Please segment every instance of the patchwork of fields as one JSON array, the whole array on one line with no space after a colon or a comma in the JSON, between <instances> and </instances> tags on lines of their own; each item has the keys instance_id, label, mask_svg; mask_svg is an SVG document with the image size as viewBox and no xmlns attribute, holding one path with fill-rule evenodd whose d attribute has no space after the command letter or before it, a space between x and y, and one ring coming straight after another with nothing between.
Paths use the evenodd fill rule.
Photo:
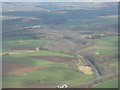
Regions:
<instances>
[{"instance_id":1,"label":"patchwork of fields","mask_svg":"<svg viewBox=\"0 0 120 90\"><path fill-rule=\"evenodd\" d=\"M108 3L103 2L101 3L83 3L85 2L75 3L68 2L66 3L51 3L47 2L41 3L9 3L11 2L5 3L3 2L2 18L0 20L2 20L2 46L0 54L2 57L2 87L9 88L55 88L59 86L66 85L71 88L77 87L82 88L82 87L89 88L89 87L96 88L118 88L118 63L120 63L118 59L118 15L118 2Z\"/></svg>"},{"instance_id":2,"label":"patchwork of fields","mask_svg":"<svg viewBox=\"0 0 120 90\"><path fill-rule=\"evenodd\" d=\"M11 36L5 37L3 39L3 44L2 42L3 47L3 51L10 48L14 48L27 47L35 47L39 46L39 47L51 42L52 42L54 41L46 40L35 40L32 36L28 36L22 35L24 36L20 35L22 36L13 36L9 37Z\"/></svg>"},{"instance_id":3,"label":"patchwork of fields","mask_svg":"<svg viewBox=\"0 0 120 90\"><path fill-rule=\"evenodd\" d=\"M21 86L25 86L25 85L42 83L49 84L55 84L69 83L71 85L75 85L84 83L90 79L94 75L85 75L79 72L77 72L73 70L69 69L69 67L67 65L66 61L63 63L59 63L55 61L51 61L46 58L46 60L41 59L37 58L33 58L29 57L29 53L30 54L29 52L27 56L27 54L25 55L21 54L17 55L14 54L6 56L3 56L3 76L3 86L5 87L14 86L12 87ZM64 57L67 58L67 54L66 56L61 54L56 54L60 57ZM48 54L47 50L46 52L47 53L43 55L48 55ZM68 56L68 58L72 58L74 57ZM58 58L59 62L61 62L60 59L59 60ZM50 55L52 56L51 52L50 54ZM45 51L43 51L44 54L45 52ZM54 52L53 55L55 55ZM39 54L40 56L42 55L40 54ZM42 54L42 51L40 51L41 52Z\"/></svg>"},{"instance_id":4,"label":"patchwork of fields","mask_svg":"<svg viewBox=\"0 0 120 90\"><path fill-rule=\"evenodd\" d=\"M45 87L50 88L54 88L58 85L60 85L66 83L70 84L72 86L80 85L85 83L92 79L95 76L92 74L84 74L80 72L78 72L72 69L68 66L68 62L72 60L74 60L74 56L62 53L55 52L44 50L39 50L37 51L33 49L32 51L32 48L40 47L46 45L46 44L54 42L55 41L45 40L37 40L32 37L33 36L28 36L22 35L24 36L12 36L4 37L3 40L3 51L7 52L6 51L8 50L10 54L8 55L3 56L3 87L15 87L21 88L23 87L28 88L26 87L35 88L43 88ZM107 36L109 37L104 37L95 44L95 46L92 46L85 49L82 51L86 51L90 50L90 51L95 53L99 52L101 54L107 54L111 53L116 52L117 48L118 37L116 36ZM92 87L95 88L105 87L103 83L105 83L103 82L99 84L95 86ZM117 66L117 62L116 61L114 62L110 62L109 65L118 67ZM113 82L111 80L110 83L117 82L116 81L116 80L113 80ZM114 84L113 87L116 87ZM105 82L106 84L107 82L107 81Z\"/></svg>"},{"instance_id":5,"label":"patchwork of fields","mask_svg":"<svg viewBox=\"0 0 120 90\"><path fill-rule=\"evenodd\" d=\"M23 47L24 45L23 44L26 44L25 46L29 46L30 44L33 48L36 45L44 45L49 41L38 40L33 41L31 40L22 40L22 44L20 44L20 41L15 38L17 40L12 40L12 39L8 41L7 40L3 42L3 48L4 48L8 49L7 45L8 46L11 48L15 47L15 48L12 52L12 49L9 53L11 54L3 56L3 87L34 87L32 88L40 87L38 88L46 87L51 88L49 87L54 87L54 88L58 85L60 85L66 83L70 84L71 86L78 85L82 84L88 81L94 76L93 74L89 75L78 72L75 71L70 68L69 67L67 63L75 58L74 57L74 56L62 53L53 52L44 50L37 51L33 50L33 52L31 52L28 50L18 50L18 49ZM37 43L35 42L39 42ZM16 48L17 50L15 50ZM17 46L18 45L20 46Z\"/></svg>"}]
</instances>

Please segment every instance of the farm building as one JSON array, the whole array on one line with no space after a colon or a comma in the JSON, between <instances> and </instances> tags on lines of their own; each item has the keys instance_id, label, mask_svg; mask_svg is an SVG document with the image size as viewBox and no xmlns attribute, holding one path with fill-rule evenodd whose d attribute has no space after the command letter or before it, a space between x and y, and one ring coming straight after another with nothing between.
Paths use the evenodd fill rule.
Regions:
<instances>
[{"instance_id":1,"label":"farm building","mask_svg":"<svg viewBox=\"0 0 120 90\"><path fill-rule=\"evenodd\" d=\"M0 53L1 56L8 55L9 55L9 52L4 52Z\"/></svg>"},{"instance_id":2,"label":"farm building","mask_svg":"<svg viewBox=\"0 0 120 90\"><path fill-rule=\"evenodd\" d=\"M67 88L71 85L64 84L62 85L57 86L57 88Z\"/></svg>"}]
</instances>

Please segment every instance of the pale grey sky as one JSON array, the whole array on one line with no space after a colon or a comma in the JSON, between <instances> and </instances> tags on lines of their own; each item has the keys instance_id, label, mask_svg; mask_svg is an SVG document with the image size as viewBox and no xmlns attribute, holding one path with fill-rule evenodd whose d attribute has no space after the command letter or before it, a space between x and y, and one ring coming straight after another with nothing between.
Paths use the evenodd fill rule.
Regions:
<instances>
[{"instance_id":1,"label":"pale grey sky","mask_svg":"<svg viewBox=\"0 0 120 90\"><path fill-rule=\"evenodd\" d=\"M116 1L118 2L120 0L2 0L2 2L115 2L113 1L117 2Z\"/></svg>"}]
</instances>

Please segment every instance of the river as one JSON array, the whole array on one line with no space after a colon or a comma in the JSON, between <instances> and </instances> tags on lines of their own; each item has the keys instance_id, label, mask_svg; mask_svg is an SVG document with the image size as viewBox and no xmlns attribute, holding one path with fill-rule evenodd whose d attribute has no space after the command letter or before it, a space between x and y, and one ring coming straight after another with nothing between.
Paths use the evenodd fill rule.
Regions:
<instances>
[{"instance_id":1,"label":"river","mask_svg":"<svg viewBox=\"0 0 120 90\"><path fill-rule=\"evenodd\" d=\"M97 77L97 78L101 76L99 72L95 66L96 65L92 65L94 64L90 61L91 60L85 59L87 61L94 71ZM79 57L83 57L81 55L77 55Z\"/></svg>"}]
</instances>

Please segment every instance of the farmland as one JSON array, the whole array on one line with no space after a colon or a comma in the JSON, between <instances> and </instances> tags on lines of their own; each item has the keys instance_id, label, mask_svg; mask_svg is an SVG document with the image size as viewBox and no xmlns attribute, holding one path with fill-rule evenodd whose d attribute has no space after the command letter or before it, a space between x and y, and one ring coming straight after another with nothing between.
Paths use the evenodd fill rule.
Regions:
<instances>
[{"instance_id":1,"label":"farmland","mask_svg":"<svg viewBox=\"0 0 120 90\"><path fill-rule=\"evenodd\" d=\"M118 50L118 36L110 36L102 38L102 40L98 41L95 45L99 47L96 49L91 50L91 51L96 53L99 52L101 54L107 54L115 52ZM99 48L100 47L102 48ZM105 48L104 49L104 47L105 47Z\"/></svg>"},{"instance_id":2,"label":"farmland","mask_svg":"<svg viewBox=\"0 0 120 90\"><path fill-rule=\"evenodd\" d=\"M113 79L109 80L108 80L98 84L93 87L94 88L109 88L107 87L112 88L118 88L118 78Z\"/></svg>"},{"instance_id":3,"label":"farmland","mask_svg":"<svg viewBox=\"0 0 120 90\"><path fill-rule=\"evenodd\" d=\"M43 87L38 85L47 84L45 85L50 84L49 88L50 87L54 87L57 85L64 83L68 83L72 85L82 84L84 83L93 77L95 75L84 75L83 73L79 72L77 72L69 68L67 62L70 62L67 60L74 59L74 57L75 56L62 53L49 51L45 50L38 50L40 51L32 50L33 51L27 50L23 50L25 49L24 47L28 48L33 47L42 46L48 43L48 42L52 42L54 41L42 40L35 40L29 36L22 36L23 39L20 41L21 36L14 36L9 38L7 37L3 38L3 43L4 47L2 47L6 49L13 48L9 51L10 55L7 55L3 56L3 87L27 87L27 85L33 85L33 88L38 87ZM52 57L50 60L46 57ZM57 63L56 61L57 59ZM20 49L22 50L19 50ZM61 63L58 63L59 62ZM79 78L76 78L77 77Z\"/></svg>"},{"instance_id":4,"label":"farmland","mask_svg":"<svg viewBox=\"0 0 120 90\"><path fill-rule=\"evenodd\" d=\"M93 87L94 88L108 87L113 88L117 88L117 84L118 64L119 63L118 58L118 41L117 18L117 3L66 3L47 3L42 3L3 3L2 22L2 28L3 26L2 35L2 52L0 52L2 57L3 71L3 88L47 88L55 88L59 85L68 84L70 88L74 87L85 88Z\"/></svg>"},{"instance_id":5,"label":"farmland","mask_svg":"<svg viewBox=\"0 0 120 90\"><path fill-rule=\"evenodd\" d=\"M61 84L62 82L64 83L69 81L70 79L70 82L68 82L72 85L75 85L79 83L79 84L84 83L89 80L90 77L91 79L91 76L89 75L83 75L79 73L75 73L74 71L56 68L48 68L50 69L43 70L35 71L31 73L27 73L26 75L20 76L22 75L4 76L4 82L3 80L4 86L8 85L6 86L14 86L12 87L17 86L25 85L31 83L29 84L34 84L39 82L40 79L41 83L46 83L57 84ZM81 77L81 79L76 79L76 77ZM12 83L10 82L13 81ZM87 76L87 78L85 77ZM57 77L54 77L55 76Z\"/></svg>"},{"instance_id":6,"label":"farmland","mask_svg":"<svg viewBox=\"0 0 120 90\"><path fill-rule=\"evenodd\" d=\"M84 83L90 79L94 75L85 75L79 72L77 72L73 70L69 69L67 63L59 63L52 61L41 59L28 57L31 55L34 56L34 55L47 56L53 56L51 55L66 57L74 57L65 54L57 53L55 54L54 52L46 51L39 51L39 53L35 54L34 52L30 53L22 54L12 54L8 56L3 56L3 62L4 68L3 70L7 72L3 72L3 87L5 86L9 87L10 86L16 86L14 87L21 86L25 87L23 86L30 84L28 85L39 83L45 83L57 85L62 83L62 82L64 83L70 81L68 82L72 85L75 85ZM8 63L7 68L5 67L4 63ZM13 69L10 65L10 63L14 63L11 65L15 67ZM79 79L75 77L80 77L80 79ZM21 67L20 65L25 65ZM9 69L9 72L6 70ZM25 75L22 74L26 73L25 74ZM38 68L35 68L36 67ZM17 69L14 69L15 68ZM25 71L26 70L28 71ZM32 71L33 70L35 71ZM57 77L54 77L55 76ZM14 82L11 82L12 81Z\"/></svg>"},{"instance_id":7,"label":"farmland","mask_svg":"<svg viewBox=\"0 0 120 90\"><path fill-rule=\"evenodd\" d=\"M4 50L8 49L9 48L14 48L27 47L37 47L38 46L39 47L51 42L54 42L51 40L52 41L48 40L35 40L32 36L28 35L24 35L18 36L20 35L16 36L13 36L3 37L3 41L2 45L4 46L3 49Z\"/></svg>"}]
</instances>

